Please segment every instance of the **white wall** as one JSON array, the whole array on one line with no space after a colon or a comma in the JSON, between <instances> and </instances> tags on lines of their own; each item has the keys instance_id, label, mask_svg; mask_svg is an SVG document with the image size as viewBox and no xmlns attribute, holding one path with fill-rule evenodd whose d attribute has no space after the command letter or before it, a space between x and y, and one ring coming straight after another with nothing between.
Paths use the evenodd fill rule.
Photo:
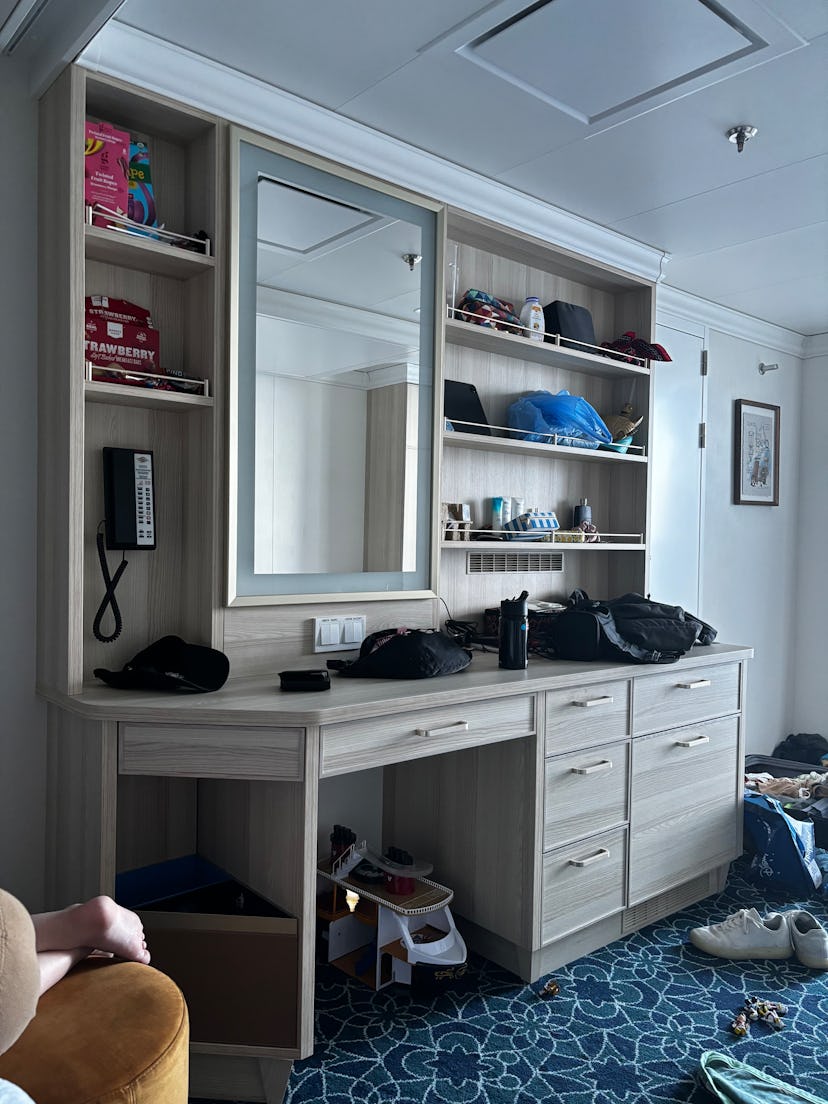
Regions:
<instances>
[{"instance_id":1,"label":"white wall","mask_svg":"<svg viewBox=\"0 0 828 1104\"><path fill-rule=\"evenodd\" d=\"M703 510L702 617L717 628L720 641L754 646L755 658L748 666L748 688L746 710L748 751L765 755L792 730L795 656L797 641L794 612L797 598L797 566L803 543L799 532L800 444L802 362L795 357L713 330L709 336L706 483ZM780 406L780 503L779 507L732 505L732 464L734 401L741 398ZM780 370L761 375L758 371L759 362L778 362ZM813 544L809 553L821 560ZM821 671L816 682L825 681Z\"/></svg>"},{"instance_id":2,"label":"white wall","mask_svg":"<svg viewBox=\"0 0 828 1104\"><path fill-rule=\"evenodd\" d=\"M29 908L41 907L43 890L44 768L44 709L35 697L36 421L37 340L36 323L36 104L29 98L24 72L10 59L0 58L0 267L0 333L3 343L0 394L0 461L3 520L0 529L0 835L0 885L19 896Z\"/></svg>"},{"instance_id":3,"label":"white wall","mask_svg":"<svg viewBox=\"0 0 828 1104\"><path fill-rule=\"evenodd\" d=\"M797 600L795 614L795 666L789 728L791 732L817 732L828 738L828 678L826 674L826 627L828 623L828 573L825 568L825 550L828 539L828 490L826 486L828 435L828 354L804 361L802 376L801 455L799 492L800 498L800 526L797 542Z\"/></svg>"},{"instance_id":4,"label":"white wall","mask_svg":"<svg viewBox=\"0 0 828 1104\"><path fill-rule=\"evenodd\" d=\"M264 372L256 372L254 571L259 574L335 572L354 572L363 570L367 407L367 391L335 383L277 376Z\"/></svg>"}]
</instances>

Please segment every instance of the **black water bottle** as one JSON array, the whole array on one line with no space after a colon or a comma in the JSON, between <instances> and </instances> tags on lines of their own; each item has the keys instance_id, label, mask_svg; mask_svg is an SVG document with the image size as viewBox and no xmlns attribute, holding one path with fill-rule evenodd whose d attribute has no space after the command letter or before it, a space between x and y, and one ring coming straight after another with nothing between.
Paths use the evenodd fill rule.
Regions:
<instances>
[{"instance_id":1,"label":"black water bottle","mask_svg":"<svg viewBox=\"0 0 828 1104\"><path fill-rule=\"evenodd\" d=\"M526 669L528 665L528 591L523 591L519 597L511 600L502 600L500 607L499 642L499 667L507 669Z\"/></svg>"}]
</instances>

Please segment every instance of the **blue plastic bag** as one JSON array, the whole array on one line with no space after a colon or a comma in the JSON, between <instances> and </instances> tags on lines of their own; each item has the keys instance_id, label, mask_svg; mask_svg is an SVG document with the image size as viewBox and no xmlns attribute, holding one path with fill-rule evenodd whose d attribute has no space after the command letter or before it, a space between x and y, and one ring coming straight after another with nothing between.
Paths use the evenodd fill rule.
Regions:
<instances>
[{"instance_id":1,"label":"blue plastic bag","mask_svg":"<svg viewBox=\"0 0 828 1104\"><path fill-rule=\"evenodd\" d=\"M609 444L612 440L612 435L594 408L582 396L573 396L566 389L555 394L545 391L539 391L528 393L509 406L507 413L507 424L512 430L522 431L517 434L523 440L534 441L594 449L600 444ZM558 440L553 439L552 434L558 435Z\"/></svg>"},{"instance_id":2,"label":"blue plastic bag","mask_svg":"<svg viewBox=\"0 0 828 1104\"><path fill-rule=\"evenodd\" d=\"M744 822L746 839L754 853L750 868L751 877L763 886L773 886L791 891L799 897L808 897L822 885L822 875L816 860L814 826L811 821L800 821L788 815L778 800L773 797L746 792L744 796Z\"/></svg>"}]
</instances>

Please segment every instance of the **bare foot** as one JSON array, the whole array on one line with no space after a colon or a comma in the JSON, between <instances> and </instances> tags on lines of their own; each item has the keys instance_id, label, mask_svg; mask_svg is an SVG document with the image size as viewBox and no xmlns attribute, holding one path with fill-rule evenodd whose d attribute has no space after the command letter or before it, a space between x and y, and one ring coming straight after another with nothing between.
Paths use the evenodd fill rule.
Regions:
<instances>
[{"instance_id":1,"label":"bare foot","mask_svg":"<svg viewBox=\"0 0 828 1104\"><path fill-rule=\"evenodd\" d=\"M140 918L133 912L119 905L109 896L99 896L57 912L33 915L32 919L35 927L37 950L41 952L87 948L87 954L94 950L132 961L148 963L150 959Z\"/></svg>"},{"instance_id":2,"label":"bare foot","mask_svg":"<svg viewBox=\"0 0 828 1104\"><path fill-rule=\"evenodd\" d=\"M98 950L127 960L149 964L150 956L145 939L142 923L137 914L119 905L109 896L99 896L77 906L84 914L83 920L89 924L89 937L82 942Z\"/></svg>"}]
</instances>

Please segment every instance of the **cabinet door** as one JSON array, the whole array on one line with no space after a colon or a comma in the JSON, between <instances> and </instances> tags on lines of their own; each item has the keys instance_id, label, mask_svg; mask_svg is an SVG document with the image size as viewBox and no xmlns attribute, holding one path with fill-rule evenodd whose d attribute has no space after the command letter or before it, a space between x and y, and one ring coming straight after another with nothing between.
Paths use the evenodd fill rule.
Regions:
<instances>
[{"instance_id":1,"label":"cabinet door","mask_svg":"<svg viewBox=\"0 0 828 1104\"><path fill-rule=\"evenodd\" d=\"M694 613L700 609L700 560L703 550L701 535L703 464L706 453L700 446L699 426L703 419L705 377L701 373L703 338L677 329L658 325L657 338L670 352L672 364L655 364L652 377L653 401L653 425L650 431L651 453L651 517L648 543L650 591L655 599L679 605Z\"/></svg>"},{"instance_id":2,"label":"cabinet door","mask_svg":"<svg viewBox=\"0 0 828 1104\"><path fill-rule=\"evenodd\" d=\"M734 716L643 737L633 741L630 870L630 905L640 902L737 856L741 850L741 806L739 798L739 780L741 765L737 762L739 717Z\"/></svg>"}]
</instances>

